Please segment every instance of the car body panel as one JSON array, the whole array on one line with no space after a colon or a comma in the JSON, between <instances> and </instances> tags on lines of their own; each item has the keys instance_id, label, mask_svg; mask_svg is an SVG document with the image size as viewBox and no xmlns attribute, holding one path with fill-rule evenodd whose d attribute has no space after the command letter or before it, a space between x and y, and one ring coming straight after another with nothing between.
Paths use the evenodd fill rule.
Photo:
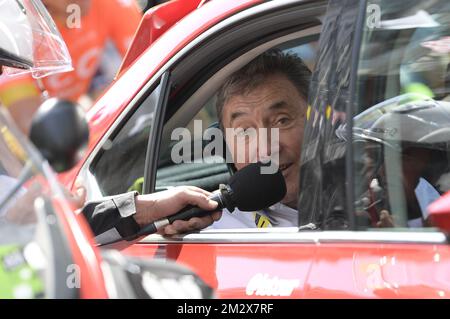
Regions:
<instances>
[{"instance_id":1,"label":"car body panel","mask_svg":"<svg viewBox=\"0 0 450 319\"><path fill-rule=\"evenodd\" d=\"M70 247L73 259L78 268L73 269L73 273L68 270L68 274L74 274L79 276L80 288L80 298L108 298L101 266L102 261L99 249L95 247L95 245L92 232L84 217L72 213L77 210L69 203L63 200L55 200L54 205L56 213L60 216L61 224Z\"/></svg>"},{"instance_id":2,"label":"car body panel","mask_svg":"<svg viewBox=\"0 0 450 319\"><path fill-rule=\"evenodd\" d=\"M200 0L174 0L154 7L145 12L131 45L124 58L121 66L118 72L119 76L158 38L177 22L182 18L197 8L203 2Z\"/></svg>"},{"instance_id":3,"label":"car body panel","mask_svg":"<svg viewBox=\"0 0 450 319\"><path fill-rule=\"evenodd\" d=\"M145 258L170 259L187 266L199 275L203 280L216 289L217 296L221 298L259 298L263 297L314 298L450 298L450 275L448 271L450 264L450 246L443 244L350 243L268 243L229 244L219 243L197 243L187 244L177 243L159 244L139 243L122 249L123 254ZM291 292L288 287L294 287Z\"/></svg>"},{"instance_id":4,"label":"car body panel","mask_svg":"<svg viewBox=\"0 0 450 319\"><path fill-rule=\"evenodd\" d=\"M303 293L306 280L312 262L311 255L315 249L314 244L301 250L286 249L286 244L269 244L265 245L253 244L205 244L175 244L161 245L139 244L133 245L122 251L125 255L170 259L187 266L200 276L206 283L216 289L216 295L221 298L278 297L269 295L270 291L265 292L259 291L261 295L257 297L258 281L272 279L277 276L281 279L286 281L291 280L292 289L280 287L279 293L285 297L296 298L304 297ZM247 287L251 283L247 293Z\"/></svg>"}]
</instances>

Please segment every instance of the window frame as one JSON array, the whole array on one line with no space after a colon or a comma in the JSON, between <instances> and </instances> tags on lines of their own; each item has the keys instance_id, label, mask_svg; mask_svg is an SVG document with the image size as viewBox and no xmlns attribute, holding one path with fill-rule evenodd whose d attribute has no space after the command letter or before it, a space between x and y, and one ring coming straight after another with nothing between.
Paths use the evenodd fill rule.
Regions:
<instances>
[{"instance_id":1,"label":"window frame","mask_svg":"<svg viewBox=\"0 0 450 319\"><path fill-rule=\"evenodd\" d=\"M149 133L148 145L146 150L144 172L143 194L154 192L156 181L156 177L157 161L154 160L154 154L159 154L161 142L162 128L164 124L164 117L166 110L170 88L171 86L169 81L170 73L166 71L162 76L160 84L161 88L155 110L155 117L154 122Z\"/></svg>"}]
</instances>

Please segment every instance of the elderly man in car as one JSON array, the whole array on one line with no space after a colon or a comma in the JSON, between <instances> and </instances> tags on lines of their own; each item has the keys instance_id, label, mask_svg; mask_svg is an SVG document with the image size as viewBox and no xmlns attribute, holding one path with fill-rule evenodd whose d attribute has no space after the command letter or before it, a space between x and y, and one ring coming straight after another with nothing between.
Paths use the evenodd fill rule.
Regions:
<instances>
[{"instance_id":1,"label":"elderly man in car","mask_svg":"<svg viewBox=\"0 0 450 319\"><path fill-rule=\"evenodd\" d=\"M299 169L302 139L307 108L307 97L311 72L299 57L276 50L269 50L256 58L244 67L231 75L219 89L216 107L220 126L224 134L229 128L244 131L252 129L260 134L261 129L277 129L277 140L275 150L273 140L267 143L267 154L271 155L277 151L278 164L284 177L287 188L287 193L281 202L261 211L253 212L230 211L224 210L221 219L212 225L213 228L280 227L298 226L297 200L299 184ZM260 152L250 148L261 147L259 137L257 143L237 143L230 140L236 137L226 133L225 138L233 159L233 169L240 170L252 162L261 161ZM244 152L245 156L238 156L239 152ZM269 140L272 134L267 133Z\"/></svg>"}]
</instances>

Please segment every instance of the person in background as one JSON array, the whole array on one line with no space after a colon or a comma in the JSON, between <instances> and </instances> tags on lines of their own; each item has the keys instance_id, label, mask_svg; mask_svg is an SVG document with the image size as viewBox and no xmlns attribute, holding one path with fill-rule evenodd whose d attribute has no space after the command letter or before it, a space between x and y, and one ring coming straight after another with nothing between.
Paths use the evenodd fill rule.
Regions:
<instances>
[{"instance_id":1,"label":"person in background","mask_svg":"<svg viewBox=\"0 0 450 319\"><path fill-rule=\"evenodd\" d=\"M43 3L49 12L67 45L72 61L73 71L51 75L39 80L34 79L28 74L11 77L0 76L0 100L9 110L16 122L24 133L28 134L32 116L43 100L48 97L55 97L67 99L76 102L80 102L80 98L85 97L91 87L91 83L98 69L106 45L110 40L120 56L124 56L130 44L140 22L142 14L135 0L43 0Z\"/></svg>"}]
</instances>

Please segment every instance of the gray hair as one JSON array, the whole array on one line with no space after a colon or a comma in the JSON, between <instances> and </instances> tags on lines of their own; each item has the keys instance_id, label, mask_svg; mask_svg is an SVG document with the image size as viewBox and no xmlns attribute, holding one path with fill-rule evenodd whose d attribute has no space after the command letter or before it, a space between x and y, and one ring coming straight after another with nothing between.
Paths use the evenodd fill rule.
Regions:
<instances>
[{"instance_id":1,"label":"gray hair","mask_svg":"<svg viewBox=\"0 0 450 319\"><path fill-rule=\"evenodd\" d=\"M222 117L223 107L231 97L238 95L243 95L247 94L259 86L266 80L268 76L278 74L285 75L294 85L302 97L307 99L311 72L301 59L296 55L283 52L277 49L272 49L260 55L245 66L230 76L220 88L217 95L216 108L220 126L223 130Z\"/></svg>"}]
</instances>

